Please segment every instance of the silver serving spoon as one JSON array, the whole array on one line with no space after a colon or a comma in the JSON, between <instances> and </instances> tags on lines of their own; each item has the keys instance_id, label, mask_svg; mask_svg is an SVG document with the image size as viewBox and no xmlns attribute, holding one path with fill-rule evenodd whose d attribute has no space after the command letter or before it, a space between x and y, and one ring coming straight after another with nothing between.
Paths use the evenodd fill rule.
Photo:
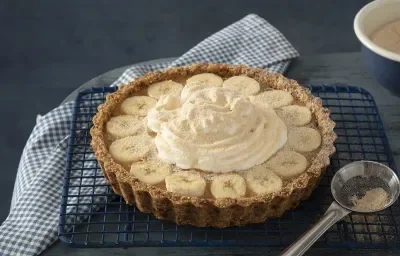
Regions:
<instances>
[{"instance_id":1,"label":"silver serving spoon","mask_svg":"<svg viewBox=\"0 0 400 256\"><path fill-rule=\"evenodd\" d=\"M350 197L359 195L360 196L365 195L366 191L376 188L382 188L388 193L389 199L386 204L379 209L370 210L357 208L356 212L363 213L368 213L377 212L385 209L394 203L400 195L400 184L399 179L392 169L380 163L369 161L358 161L349 164L341 168L334 176L331 183L331 191L335 200L330 206L322 218L310 229L284 251L282 252L281 256L294 256L303 255L318 239L322 235L334 224L354 210Z\"/></svg>"}]
</instances>

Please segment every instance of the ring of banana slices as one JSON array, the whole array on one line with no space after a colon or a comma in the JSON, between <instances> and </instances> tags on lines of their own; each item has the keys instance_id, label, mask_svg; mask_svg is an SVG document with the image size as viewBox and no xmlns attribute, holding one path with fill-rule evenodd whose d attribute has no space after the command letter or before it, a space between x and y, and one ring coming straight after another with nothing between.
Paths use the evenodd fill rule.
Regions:
<instances>
[{"instance_id":1,"label":"ring of banana slices","mask_svg":"<svg viewBox=\"0 0 400 256\"><path fill-rule=\"evenodd\" d=\"M108 180L120 176L111 174L116 169L120 168L126 173L124 180L130 179L158 191L164 191L174 197L187 198L198 198L217 201L236 200L244 200L251 198L259 198L270 199L283 194L290 194L298 182L306 184L309 177L319 175L334 151L333 142L337 137L333 132L334 123L329 119L329 112L322 108L320 100L313 98L311 94L290 80L285 79L281 75L266 73L262 70L219 64L198 64L189 67L175 68L165 72L164 76L150 74L118 91L122 97L110 96L94 119L94 127L91 132L93 138L92 143L97 157L100 162L105 159L121 165L110 172L101 164ZM282 145L275 147L267 145L265 150L274 151L260 161L246 169L220 171L216 172L196 168L196 161L214 161L212 157L195 159L185 155L196 151L201 145L192 145L189 152L182 152L176 147L183 138L175 138L176 144L168 144L163 137L169 131L165 123L155 126L149 122L154 119L154 109L159 110L157 118L166 122L178 114L179 100L169 100L181 97L195 105L192 95L194 90L216 90L217 93L226 91L240 98L244 103L265 114L267 118L264 127L280 118L286 128L272 137L279 137ZM182 154L185 168L166 157L164 153ZM217 101L229 101L211 93L211 104ZM207 133L207 122L218 122L211 118L212 121L200 122L202 131ZM121 186L114 191L124 195ZM198 126L186 126L197 132ZM162 145L164 157L160 155L160 145ZM260 138L273 138L262 134ZM183 117L176 122L186 122ZM257 131L249 129L250 134ZM221 108L214 111L226 111ZM272 115L277 119L268 119ZM239 140L235 143L247 143ZM236 111L233 107L228 111ZM168 113L161 116L162 111ZM170 133L167 138L175 135ZM220 149L214 154L220 154ZM109 152L106 155L99 152ZM148 117L150 111L152 118ZM226 157L227 162L232 161Z\"/></svg>"},{"instance_id":2,"label":"ring of banana slices","mask_svg":"<svg viewBox=\"0 0 400 256\"><path fill-rule=\"evenodd\" d=\"M282 90L273 90L261 91L260 83L254 79L243 75L235 76L225 79L215 74L209 73L203 73L189 77L184 84L169 80L154 83L149 86L146 95L132 96L121 102L120 109L124 115L113 117L106 123L107 131L111 137L116 138L110 145L110 153L115 160L123 164L131 164L130 172L132 176L147 184L154 185L164 183L167 191L181 195L199 197L204 196L208 182L210 194L215 198L236 198L254 195L264 195L279 192L283 189L284 181L297 177L307 170L310 159L301 153L316 151L321 144L320 132L311 124L312 116L311 110L305 106L295 104L293 96L289 92ZM272 157L265 162L243 171L226 175L183 175L186 171L156 158L158 154L150 155L154 146L150 136L144 132L146 124L140 117L146 116L151 109L156 106L158 100L168 95L179 94L185 86L192 86L197 84L206 87L221 87L236 91L253 103L269 109L273 108L289 129L287 137L287 146L281 149ZM198 174L203 173L199 170Z\"/></svg>"}]
</instances>

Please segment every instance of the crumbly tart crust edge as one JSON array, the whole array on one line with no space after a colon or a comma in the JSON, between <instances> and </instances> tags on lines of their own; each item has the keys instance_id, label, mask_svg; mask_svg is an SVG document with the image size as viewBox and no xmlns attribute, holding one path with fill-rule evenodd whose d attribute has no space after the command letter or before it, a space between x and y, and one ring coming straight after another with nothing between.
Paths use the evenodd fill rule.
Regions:
<instances>
[{"instance_id":1,"label":"crumbly tart crust edge","mask_svg":"<svg viewBox=\"0 0 400 256\"><path fill-rule=\"evenodd\" d=\"M90 131L92 138L91 144L105 177L112 187L114 192L122 196L128 204L137 206L139 210L145 213L152 213L157 219L170 220L182 225L187 224L201 227L210 226L215 227L242 226L247 224L264 222L266 219L280 217L286 210L294 208L303 200L307 199L318 184L325 170L330 163L330 157L335 151L334 142L337 137L333 130L335 124L329 117L330 111L322 106L321 99L313 96L309 90L301 86L294 80L289 79L280 74L269 72L263 69L249 67L241 65L213 64L200 63L192 65L172 68L161 71L149 73L121 87L114 93L107 95L105 103L98 107L98 112L93 119L93 125ZM105 134L105 124L110 118L113 111L116 106L135 92L139 91L156 82L195 75L201 73L213 73L225 77L240 75L245 75L267 85L271 88L290 92L295 99L309 107L316 118L322 139L319 151L307 170L291 182L283 191L262 196L246 197L235 199L226 198L222 199L202 198L181 196L144 183L133 177L119 164L114 161L107 149Z\"/></svg>"}]
</instances>

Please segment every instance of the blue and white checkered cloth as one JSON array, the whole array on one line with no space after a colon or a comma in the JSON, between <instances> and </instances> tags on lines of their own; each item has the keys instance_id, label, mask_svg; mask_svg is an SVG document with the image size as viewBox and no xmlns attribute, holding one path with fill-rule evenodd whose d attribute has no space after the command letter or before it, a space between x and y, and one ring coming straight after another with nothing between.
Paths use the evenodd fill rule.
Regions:
<instances>
[{"instance_id":1,"label":"blue and white checkered cloth","mask_svg":"<svg viewBox=\"0 0 400 256\"><path fill-rule=\"evenodd\" d=\"M71 121L73 103L69 102L56 108L39 119L31 134L23 151L15 184L10 214L0 227L0 255L37 255L57 240L57 233L62 186L68 135ZM179 66L197 62L206 62L236 64L243 64L256 67L267 68L271 71L284 73L293 58L298 57L298 53L278 30L257 15L251 14L205 39L182 56L173 62L151 65L134 66L126 70L120 78L110 86L118 86L126 83L148 72L163 69L170 66ZM106 193L106 187L103 191L96 191L96 193ZM77 210L72 207L66 210L71 211Z\"/></svg>"}]
</instances>

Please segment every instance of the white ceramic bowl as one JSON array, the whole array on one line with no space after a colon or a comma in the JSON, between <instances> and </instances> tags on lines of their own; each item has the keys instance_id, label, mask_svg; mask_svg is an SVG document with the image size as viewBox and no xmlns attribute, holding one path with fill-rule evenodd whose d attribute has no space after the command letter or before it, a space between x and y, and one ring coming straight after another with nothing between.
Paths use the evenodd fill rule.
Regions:
<instances>
[{"instance_id":1,"label":"white ceramic bowl","mask_svg":"<svg viewBox=\"0 0 400 256\"><path fill-rule=\"evenodd\" d=\"M387 24L400 19L400 0L375 0L362 8L357 14L354 20L354 30L357 37L362 44L362 51L366 64L371 72L374 74L378 82L395 94L400 95L400 54L396 54L376 45L370 38L373 33L378 29Z\"/></svg>"}]
</instances>

